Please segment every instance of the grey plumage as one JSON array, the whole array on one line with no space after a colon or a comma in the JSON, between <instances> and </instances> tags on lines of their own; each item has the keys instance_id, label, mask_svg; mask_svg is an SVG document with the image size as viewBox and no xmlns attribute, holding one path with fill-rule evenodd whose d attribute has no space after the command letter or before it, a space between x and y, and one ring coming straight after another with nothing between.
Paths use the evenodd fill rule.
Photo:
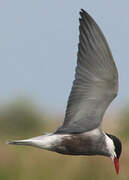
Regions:
<instances>
[{"instance_id":1,"label":"grey plumage","mask_svg":"<svg viewBox=\"0 0 129 180\"><path fill-rule=\"evenodd\" d=\"M118 90L118 72L111 53L107 43L103 34L100 29L96 23L88 14L88 13L83 10L80 13L81 16L80 21L80 31L78 51L76 72L75 74L75 78L69 98L68 102L64 121L62 126L57 129L56 132L36 137L23 140L16 140L7 142L10 144L21 145L25 145L32 146L68 155L103 155L111 158L114 162L117 175L119 171L119 158L121 153L122 147L120 140L116 137L112 135L104 133L101 128L101 124L103 116L107 108L112 101L116 97Z\"/></svg>"},{"instance_id":2,"label":"grey plumage","mask_svg":"<svg viewBox=\"0 0 129 180\"><path fill-rule=\"evenodd\" d=\"M114 98L116 97L118 89L118 74L117 69L115 64L110 50L103 34L100 29L96 23L89 14L82 10L80 13L81 16L80 21L80 25L79 29L80 31L78 51L76 71L72 89L70 94L67 106L66 113L63 125L57 129L56 133L82 133L87 131L92 130L100 126L104 113L107 108Z\"/></svg>"}]
</instances>

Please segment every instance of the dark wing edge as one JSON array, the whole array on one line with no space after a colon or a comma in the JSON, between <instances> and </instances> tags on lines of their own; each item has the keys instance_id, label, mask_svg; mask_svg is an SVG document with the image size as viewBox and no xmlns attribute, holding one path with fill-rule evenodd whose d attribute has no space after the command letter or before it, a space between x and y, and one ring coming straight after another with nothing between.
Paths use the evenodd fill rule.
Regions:
<instances>
[{"instance_id":1,"label":"dark wing edge","mask_svg":"<svg viewBox=\"0 0 129 180\"><path fill-rule=\"evenodd\" d=\"M98 127L100 127L103 116L107 108L112 101L116 97L118 90L118 74L116 66L106 40L103 34L100 29L96 23L88 13L83 10L81 10L80 14L81 18L79 19L80 23L79 30L80 30L78 50L77 65L76 69L75 78L69 98L67 106L66 111L64 122L62 126L57 129L56 133L81 133L92 130Z\"/></svg>"}]
</instances>

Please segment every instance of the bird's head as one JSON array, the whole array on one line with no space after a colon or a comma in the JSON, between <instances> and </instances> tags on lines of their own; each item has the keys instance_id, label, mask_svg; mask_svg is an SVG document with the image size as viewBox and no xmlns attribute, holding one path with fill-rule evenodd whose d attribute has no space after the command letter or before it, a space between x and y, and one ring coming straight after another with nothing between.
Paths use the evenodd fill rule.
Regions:
<instances>
[{"instance_id":1,"label":"bird's head","mask_svg":"<svg viewBox=\"0 0 129 180\"><path fill-rule=\"evenodd\" d=\"M108 134L106 134L106 142L107 148L109 152L111 158L114 162L114 164L116 171L117 175L119 172L119 158L121 154L122 149L122 145L119 139L116 137L112 135Z\"/></svg>"}]
</instances>

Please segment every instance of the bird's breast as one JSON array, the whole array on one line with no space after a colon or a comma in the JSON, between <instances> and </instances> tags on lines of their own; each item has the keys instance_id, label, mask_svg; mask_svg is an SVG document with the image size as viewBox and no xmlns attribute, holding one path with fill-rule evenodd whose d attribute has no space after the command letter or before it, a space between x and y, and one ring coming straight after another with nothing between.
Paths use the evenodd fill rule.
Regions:
<instances>
[{"instance_id":1,"label":"bird's breast","mask_svg":"<svg viewBox=\"0 0 129 180\"><path fill-rule=\"evenodd\" d=\"M98 150L103 149L99 147L103 144L98 144L99 137L97 136L91 136L84 133L85 134L74 134L66 135L62 135L60 143L55 147L55 150L56 152L68 155L97 155L99 153Z\"/></svg>"}]
</instances>

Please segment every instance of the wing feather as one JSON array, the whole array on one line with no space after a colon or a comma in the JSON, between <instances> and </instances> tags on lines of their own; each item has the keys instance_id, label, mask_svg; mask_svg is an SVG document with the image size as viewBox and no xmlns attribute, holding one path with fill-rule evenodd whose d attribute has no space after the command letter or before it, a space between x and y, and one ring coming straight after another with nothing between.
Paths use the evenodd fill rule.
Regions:
<instances>
[{"instance_id":1,"label":"wing feather","mask_svg":"<svg viewBox=\"0 0 129 180\"><path fill-rule=\"evenodd\" d=\"M80 15L81 15L79 28L80 32L78 49L77 64L75 76L75 81L74 79L72 88L68 102L64 121L63 125L57 129L56 133L80 133L94 129L100 126L104 113L109 105L116 96L118 89L118 74L116 66L113 59L112 55L105 38L103 34L98 26L88 13L81 9Z\"/></svg>"}]
</instances>

